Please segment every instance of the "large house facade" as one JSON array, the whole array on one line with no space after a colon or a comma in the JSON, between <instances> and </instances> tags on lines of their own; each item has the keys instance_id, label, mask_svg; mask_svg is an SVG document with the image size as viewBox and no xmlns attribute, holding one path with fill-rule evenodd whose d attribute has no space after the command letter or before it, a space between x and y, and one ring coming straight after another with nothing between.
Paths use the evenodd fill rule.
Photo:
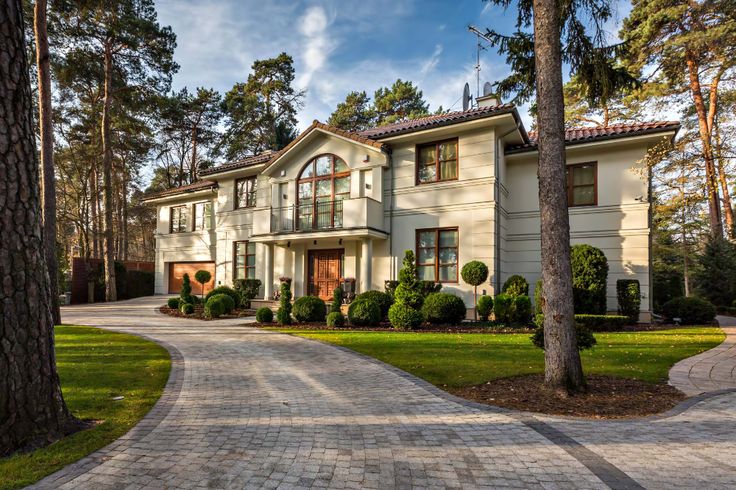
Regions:
<instances>
[{"instance_id":1,"label":"large house facade","mask_svg":"<svg viewBox=\"0 0 736 490\"><path fill-rule=\"evenodd\" d=\"M515 107L487 97L475 109L427 117L353 133L315 122L283 150L224 164L202 172L200 182L152 195L146 200L157 207L156 258L156 294L177 293L184 273L206 268L213 273L212 285L231 285L236 278L256 278L262 281L262 298L272 298L280 277L292 277L294 296L313 295L328 298L344 278L354 278L357 292L383 288L386 280L396 279L405 250L415 251L420 278L443 283L443 290L457 294L472 308L472 287L461 281L460 268L472 259L485 262L491 272L488 283L478 289L486 294L497 294L508 275L522 274L532 286L540 276L540 236L535 139L526 132ZM602 249L609 260L608 309L616 310L616 279L635 278L641 283L643 315L650 311L651 208L649 201L649 176L644 158L650 148L672 140L680 126L675 122L652 122L567 131L568 200L572 243L587 243Z\"/></svg>"}]
</instances>

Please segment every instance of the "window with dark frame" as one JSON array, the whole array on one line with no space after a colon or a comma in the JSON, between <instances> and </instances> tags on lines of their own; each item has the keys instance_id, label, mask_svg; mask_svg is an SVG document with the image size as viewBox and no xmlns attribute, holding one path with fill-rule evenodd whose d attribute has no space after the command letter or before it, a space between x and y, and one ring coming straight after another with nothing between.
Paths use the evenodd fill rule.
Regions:
<instances>
[{"instance_id":1,"label":"window with dark frame","mask_svg":"<svg viewBox=\"0 0 736 490\"><path fill-rule=\"evenodd\" d=\"M170 232L173 233L187 232L188 208L187 204L181 206L175 206L170 208Z\"/></svg>"},{"instance_id":2,"label":"window with dark frame","mask_svg":"<svg viewBox=\"0 0 736 490\"><path fill-rule=\"evenodd\" d=\"M236 189L235 202L235 208L237 209L241 208L256 207L256 201L257 181L256 177L250 177L236 180L235 189Z\"/></svg>"},{"instance_id":3,"label":"window with dark frame","mask_svg":"<svg viewBox=\"0 0 736 490\"><path fill-rule=\"evenodd\" d=\"M234 279L252 279L256 278L255 272L256 264L256 256L255 243L247 241L239 241L234 243Z\"/></svg>"},{"instance_id":4,"label":"window with dark frame","mask_svg":"<svg viewBox=\"0 0 736 490\"><path fill-rule=\"evenodd\" d=\"M424 229L416 231L416 259L418 278L422 280L444 283L458 283L459 228L440 228L438 229Z\"/></svg>"},{"instance_id":5,"label":"window with dark frame","mask_svg":"<svg viewBox=\"0 0 736 490\"><path fill-rule=\"evenodd\" d=\"M433 183L438 182L458 180L458 138L442 141L419 145L416 147L417 157L416 180L418 184Z\"/></svg>"},{"instance_id":6,"label":"window with dark frame","mask_svg":"<svg viewBox=\"0 0 736 490\"><path fill-rule=\"evenodd\" d=\"M211 229L212 211L212 203L208 201L206 202L194 203L194 215L193 222L195 231L207 230Z\"/></svg>"},{"instance_id":7,"label":"window with dark frame","mask_svg":"<svg viewBox=\"0 0 736 490\"><path fill-rule=\"evenodd\" d=\"M568 204L570 207L577 206L586 206L597 205L597 162L588 162L567 166L566 172L567 180L567 190Z\"/></svg>"}]
</instances>

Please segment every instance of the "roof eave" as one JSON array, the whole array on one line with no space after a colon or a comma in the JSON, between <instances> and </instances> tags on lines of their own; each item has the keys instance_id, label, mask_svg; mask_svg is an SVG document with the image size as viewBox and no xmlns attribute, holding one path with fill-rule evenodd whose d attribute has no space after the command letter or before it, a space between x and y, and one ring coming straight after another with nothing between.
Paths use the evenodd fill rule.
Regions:
<instances>
[{"instance_id":1,"label":"roof eave","mask_svg":"<svg viewBox=\"0 0 736 490\"><path fill-rule=\"evenodd\" d=\"M183 190L179 192L169 194L162 196L154 196L142 198L141 201L145 203L152 203L169 201L173 200L180 199L185 196L197 196L201 194L205 194L209 193L218 188L218 186L215 182L213 185L199 189L189 190Z\"/></svg>"}]
</instances>

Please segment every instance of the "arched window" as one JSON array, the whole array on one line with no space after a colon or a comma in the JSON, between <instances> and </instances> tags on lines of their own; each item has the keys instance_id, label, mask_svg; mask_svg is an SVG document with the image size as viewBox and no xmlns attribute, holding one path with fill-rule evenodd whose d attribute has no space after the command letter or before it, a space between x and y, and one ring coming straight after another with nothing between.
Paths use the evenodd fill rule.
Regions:
<instances>
[{"instance_id":1,"label":"arched window","mask_svg":"<svg viewBox=\"0 0 736 490\"><path fill-rule=\"evenodd\" d=\"M350 170L345 161L333 154L325 154L317 157L310 161L303 169L298 178L298 225L301 230L315 229L338 228L342 226L342 200L348 198L350 194Z\"/></svg>"}]
</instances>

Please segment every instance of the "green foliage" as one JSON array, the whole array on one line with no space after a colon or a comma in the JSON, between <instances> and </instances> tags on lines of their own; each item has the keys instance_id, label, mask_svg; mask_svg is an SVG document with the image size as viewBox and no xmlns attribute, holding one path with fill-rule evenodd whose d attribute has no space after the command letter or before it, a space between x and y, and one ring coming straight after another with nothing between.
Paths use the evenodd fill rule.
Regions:
<instances>
[{"instance_id":1,"label":"green foliage","mask_svg":"<svg viewBox=\"0 0 736 490\"><path fill-rule=\"evenodd\" d=\"M421 310L423 316L429 323L438 324L457 325L466 317L466 308L462 299L457 296L447 293L432 293L425 300Z\"/></svg>"},{"instance_id":2,"label":"green foliage","mask_svg":"<svg viewBox=\"0 0 736 490\"><path fill-rule=\"evenodd\" d=\"M235 291L239 294L240 298L239 305L245 308L249 308L251 300L255 299L258 295L262 284L259 279L248 278L250 279L236 279L233 283Z\"/></svg>"},{"instance_id":3,"label":"green foliage","mask_svg":"<svg viewBox=\"0 0 736 490\"><path fill-rule=\"evenodd\" d=\"M227 286L218 286L206 294L205 299L205 303L212 297L219 294L223 294L228 296L231 298L234 305L240 305L241 299L240 294L233 289Z\"/></svg>"},{"instance_id":4,"label":"green foliage","mask_svg":"<svg viewBox=\"0 0 736 490\"><path fill-rule=\"evenodd\" d=\"M420 280L419 282L420 286L420 290L422 298L426 298L430 294L440 292L443 287L441 283L436 283L432 281Z\"/></svg>"},{"instance_id":5,"label":"green foliage","mask_svg":"<svg viewBox=\"0 0 736 490\"><path fill-rule=\"evenodd\" d=\"M256 320L260 323L271 323L273 320L273 312L270 308L266 307L260 307L256 312Z\"/></svg>"},{"instance_id":6,"label":"green foliage","mask_svg":"<svg viewBox=\"0 0 736 490\"><path fill-rule=\"evenodd\" d=\"M361 92L354 91L347 94L345 101L338 103L336 110L330 116L327 122L330 125L348 131L361 131L372 127L375 123L375 113L370 103L370 98L365 91Z\"/></svg>"},{"instance_id":7,"label":"green foliage","mask_svg":"<svg viewBox=\"0 0 736 490\"><path fill-rule=\"evenodd\" d=\"M505 281L502 288L502 292L508 294L512 296L529 296L529 285L527 281L523 276L517 275L512 275Z\"/></svg>"},{"instance_id":8,"label":"green foliage","mask_svg":"<svg viewBox=\"0 0 736 490\"><path fill-rule=\"evenodd\" d=\"M276 315L277 322L281 325L287 325L291 324L291 313L292 307L291 300L292 296L291 289L291 280L286 280L281 282L280 289L280 306Z\"/></svg>"},{"instance_id":9,"label":"green foliage","mask_svg":"<svg viewBox=\"0 0 736 490\"><path fill-rule=\"evenodd\" d=\"M181 300L185 303L193 303L192 296L192 289L190 279L188 273L184 273L182 280L182 285L180 295Z\"/></svg>"},{"instance_id":10,"label":"green foliage","mask_svg":"<svg viewBox=\"0 0 736 490\"><path fill-rule=\"evenodd\" d=\"M359 299L367 299L375 302L379 307L381 311L381 317L382 319L387 317L389 308L393 303L393 298L387 293L379 291L367 291L356 296L356 300Z\"/></svg>"},{"instance_id":11,"label":"green foliage","mask_svg":"<svg viewBox=\"0 0 736 490\"><path fill-rule=\"evenodd\" d=\"M195 272L195 279L201 286L201 291L203 295L203 291L204 285L205 284L210 281L211 277L212 277L210 272L205 270L199 270ZM239 300L236 302L239 303Z\"/></svg>"},{"instance_id":12,"label":"green foliage","mask_svg":"<svg viewBox=\"0 0 736 490\"><path fill-rule=\"evenodd\" d=\"M712 322L716 314L716 310L714 306L706 300L695 297L679 297L666 302L662 307L662 311L665 317L674 321L675 318L679 318L681 324L686 325L706 324Z\"/></svg>"},{"instance_id":13,"label":"green foliage","mask_svg":"<svg viewBox=\"0 0 736 490\"><path fill-rule=\"evenodd\" d=\"M736 245L724 238L716 238L710 237L706 243L703 252L697 257L698 267L694 276L696 288L700 296L718 306L729 306L736 298Z\"/></svg>"},{"instance_id":14,"label":"green foliage","mask_svg":"<svg viewBox=\"0 0 736 490\"><path fill-rule=\"evenodd\" d=\"M222 303L224 309L223 314L229 314L234 310L235 306L235 302L231 295L226 294L223 293L219 294L211 295L207 302L208 303L213 300L217 300Z\"/></svg>"},{"instance_id":15,"label":"green foliage","mask_svg":"<svg viewBox=\"0 0 736 490\"><path fill-rule=\"evenodd\" d=\"M333 299L331 305L331 312L341 312L341 307L343 300L343 291L341 287L333 289Z\"/></svg>"},{"instance_id":16,"label":"green foliage","mask_svg":"<svg viewBox=\"0 0 736 490\"><path fill-rule=\"evenodd\" d=\"M606 294L608 270L608 262L603 252L599 249L586 244L579 244L571 247L571 262L573 278L573 288L574 310L576 314L606 314Z\"/></svg>"},{"instance_id":17,"label":"green foliage","mask_svg":"<svg viewBox=\"0 0 736 490\"><path fill-rule=\"evenodd\" d=\"M489 270L485 263L475 260L465 264L461 270L461 277L466 283L475 287L484 283L487 279L489 274Z\"/></svg>"},{"instance_id":18,"label":"green foliage","mask_svg":"<svg viewBox=\"0 0 736 490\"><path fill-rule=\"evenodd\" d=\"M342 313L338 311L331 311L327 316L327 326L331 328L338 328L344 326L345 322L345 319Z\"/></svg>"},{"instance_id":19,"label":"green foliage","mask_svg":"<svg viewBox=\"0 0 736 490\"><path fill-rule=\"evenodd\" d=\"M481 296L478 300L477 305L478 319L482 321L487 321L493 311L493 298L490 296Z\"/></svg>"},{"instance_id":20,"label":"green foliage","mask_svg":"<svg viewBox=\"0 0 736 490\"><path fill-rule=\"evenodd\" d=\"M521 295L517 296L512 296L512 306L511 319L512 323L520 325L527 325L530 323L532 315L532 304L530 298L526 295Z\"/></svg>"},{"instance_id":21,"label":"green foliage","mask_svg":"<svg viewBox=\"0 0 736 490\"><path fill-rule=\"evenodd\" d=\"M174 297L167 299L167 306L172 309L178 309L179 307L180 302L180 298Z\"/></svg>"},{"instance_id":22,"label":"green foliage","mask_svg":"<svg viewBox=\"0 0 736 490\"><path fill-rule=\"evenodd\" d=\"M421 308L422 303L424 298L422 282L418 280L414 254L412 250L406 250L401 270L399 272L399 283L395 290L394 297L395 302L417 309Z\"/></svg>"},{"instance_id":23,"label":"green foliage","mask_svg":"<svg viewBox=\"0 0 736 490\"><path fill-rule=\"evenodd\" d=\"M348 309L348 319L351 324L357 326L370 326L377 325L381 319L381 311L379 306L375 301L367 299L355 299L350 305Z\"/></svg>"},{"instance_id":24,"label":"green foliage","mask_svg":"<svg viewBox=\"0 0 736 490\"><path fill-rule=\"evenodd\" d=\"M317 297L311 296L304 296L299 298L294 302L293 309L293 315L296 320L300 322L322 322L325 320L326 312L326 306L323 300Z\"/></svg>"},{"instance_id":25,"label":"green foliage","mask_svg":"<svg viewBox=\"0 0 736 490\"><path fill-rule=\"evenodd\" d=\"M385 290L385 292L391 296L392 298L395 297L395 291L398 286L399 282L400 281L394 280L386 280L384 284Z\"/></svg>"},{"instance_id":26,"label":"green foliage","mask_svg":"<svg viewBox=\"0 0 736 490\"><path fill-rule=\"evenodd\" d=\"M225 305L222 299L226 295L216 295L206 300L204 308L204 313L206 317L211 318L217 318L221 316L225 313Z\"/></svg>"},{"instance_id":27,"label":"green foliage","mask_svg":"<svg viewBox=\"0 0 736 490\"><path fill-rule=\"evenodd\" d=\"M631 324L635 324L638 322L641 300L640 285L639 281L634 279L619 279L617 282L618 311L620 315L626 316Z\"/></svg>"},{"instance_id":28,"label":"green foliage","mask_svg":"<svg viewBox=\"0 0 736 490\"><path fill-rule=\"evenodd\" d=\"M513 298L505 293L501 293L495 297L493 303L495 320L501 323L508 324L512 322Z\"/></svg>"},{"instance_id":29,"label":"green foliage","mask_svg":"<svg viewBox=\"0 0 736 490\"><path fill-rule=\"evenodd\" d=\"M395 302L389 309L389 321L395 329L402 330L413 330L418 328L423 323L424 319L423 314L418 310L402 303Z\"/></svg>"},{"instance_id":30,"label":"green foliage","mask_svg":"<svg viewBox=\"0 0 736 490\"><path fill-rule=\"evenodd\" d=\"M597 340L591 331L577 322L575 328L576 331L577 347L579 351L590 349L597 344ZM544 350L544 330L543 326L538 326L531 337L532 343L537 347Z\"/></svg>"},{"instance_id":31,"label":"green foliage","mask_svg":"<svg viewBox=\"0 0 736 490\"><path fill-rule=\"evenodd\" d=\"M180 308L181 313L188 315L189 314L193 314L194 312L194 305L186 303L181 303Z\"/></svg>"}]
</instances>

